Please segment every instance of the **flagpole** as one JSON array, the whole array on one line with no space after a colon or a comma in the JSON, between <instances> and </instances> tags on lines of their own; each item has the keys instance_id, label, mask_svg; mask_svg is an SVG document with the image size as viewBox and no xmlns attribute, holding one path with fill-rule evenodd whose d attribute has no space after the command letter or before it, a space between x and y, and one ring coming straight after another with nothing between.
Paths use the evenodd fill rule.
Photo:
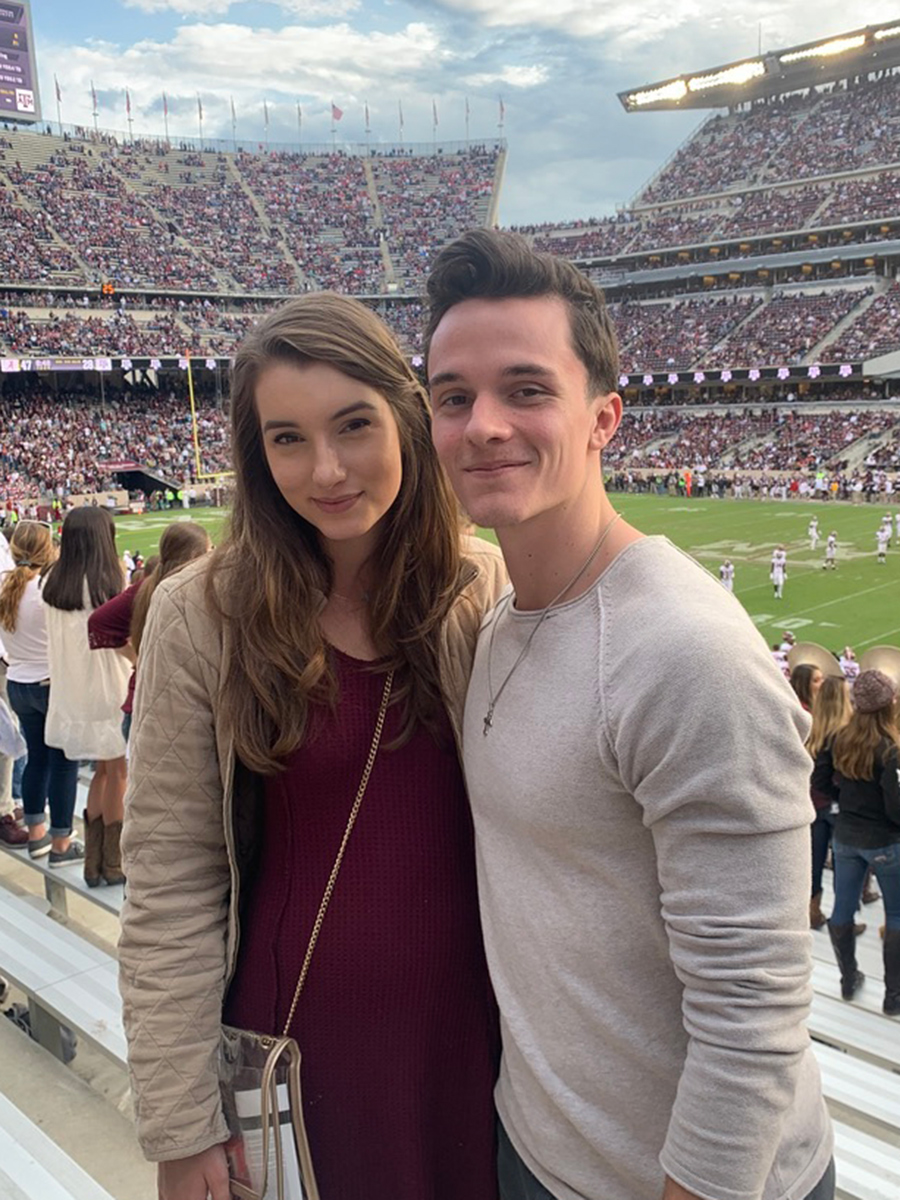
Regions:
<instances>
[{"instance_id":1,"label":"flagpole","mask_svg":"<svg viewBox=\"0 0 900 1200\"><path fill-rule=\"evenodd\" d=\"M402 101L398 100L399 135L399 143L402 148L403 142L403 132L404 126L402 106Z\"/></svg>"},{"instance_id":2,"label":"flagpole","mask_svg":"<svg viewBox=\"0 0 900 1200\"><path fill-rule=\"evenodd\" d=\"M499 117L498 130L501 140L503 135L505 116L505 107L502 95L499 95Z\"/></svg>"},{"instance_id":3,"label":"flagpole","mask_svg":"<svg viewBox=\"0 0 900 1200\"><path fill-rule=\"evenodd\" d=\"M468 146L470 138L470 110L468 97L466 97L465 104L465 139Z\"/></svg>"},{"instance_id":4,"label":"flagpole","mask_svg":"<svg viewBox=\"0 0 900 1200\"><path fill-rule=\"evenodd\" d=\"M370 153L370 121L368 104L366 101L365 108L365 129L367 158Z\"/></svg>"},{"instance_id":5,"label":"flagpole","mask_svg":"<svg viewBox=\"0 0 900 1200\"><path fill-rule=\"evenodd\" d=\"M198 115L199 138L200 144L200 150L203 151L203 114L202 101L199 92L197 93Z\"/></svg>"},{"instance_id":6,"label":"flagpole","mask_svg":"<svg viewBox=\"0 0 900 1200\"><path fill-rule=\"evenodd\" d=\"M268 113L267 100L264 99L264 118L266 151L269 152L269 117Z\"/></svg>"},{"instance_id":7,"label":"flagpole","mask_svg":"<svg viewBox=\"0 0 900 1200\"><path fill-rule=\"evenodd\" d=\"M61 139L63 135L61 116L61 94L60 89L56 75L54 73L54 79L56 91L56 95L59 135Z\"/></svg>"},{"instance_id":8,"label":"flagpole","mask_svg":"<svg viewBox=\"0 0 900 1200\"><path fill-rule=\"evenodd\" d=\"M130 96L127 88L125 89L126 103L126 107L127 121L129 129L129 141L133 143L133 119L131 113L131 107Z\"/></svg>"},{"instance_id":9,"label":"flagpole","mask_svg":"<svg viewBox=\"0 0 900 1200\"><path fill-rule=\"evenodd\" d=\"M168 148L169 142L168 113L167 97L165 92L163 92L163 102L164 122L165 140Z\"/></svg>"},{"instance_id":10,"label":"flagpole","mask_svg":"<svg viewBox=\"0 0 900 1200\"><path fill-rule=\"evenodd\" d=\"M433 106L433 154L436 154L436 142L437 136L438 118L436 105L436 101L433 97L432 108Z\"/></svg>"},{"instance_id":11,"label":"flagpole","mask_svg":"<svg viewBox=\"0 0 900 1200\"><path fill-rule=\"evenodd\" d=\"M297 103L298 127L298 149L302 154L302 108L299 100Z\"/></svg>"},{"instance_id":12,"label":"flagpole","mask_svg":"<svg viewBox=\"0 0 900 1200\"><path fill-rule=\"evenodd\" d=\"M334 107L335 109L333 98L331 104L331 126L330 133L331 131L332 149L334 154L336 150L336 126L334 116Z\"/></svg>"},{"instance_id":13,"label":"flagpole","mask_svg":"<svg viewBox=\"0 0 900 1200\"><path fill-rule=\"evenodd\" d=\"M98 134L98 111L96 91L92 79L91 81L92 113L95 135Z\"/></svg>"},{"instance_id":14,"label":"flagpole","mask_svg":"<svg viewBox=\"0 0 900 1200\"><path fill-rule=\"evenodd\" d=\"M236 154L237 152L236 121L236 115L233 96L230 98L231 102L231 108L233 144L233 148Z\"/></svg>"}]
</instances>

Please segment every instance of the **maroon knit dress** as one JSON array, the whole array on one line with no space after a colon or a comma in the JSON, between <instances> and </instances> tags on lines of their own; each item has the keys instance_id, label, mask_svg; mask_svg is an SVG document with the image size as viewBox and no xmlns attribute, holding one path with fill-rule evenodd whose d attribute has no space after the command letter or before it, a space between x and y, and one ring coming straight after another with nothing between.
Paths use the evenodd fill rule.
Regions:
<instances>
[{"instance_id":1,"label":"maroon knit dress","mask_svg":"<svg viewBox=\"0 0 900 1200\"><path fill-rule=\"evenodd\" d=\"M325 919L291 1029L303 1053L302 1080L307 1131L322 1200L497 1200L493 1092L499 1054L497 1020L482 944L477 901L472 823L448 720L441 746L421 728L400 749L386 749L401 727L397 710L388 713L381 746ZM341 695L336 713L316 711L306 744L289 759L286 772L267 779L261 862L245 911L238 962L226 1004L225 1022L259 1032L282 1033L318 906L341 841L371 743L385 678L368 665L337 652L333 654Z\"/></svg>"}]
</instances>

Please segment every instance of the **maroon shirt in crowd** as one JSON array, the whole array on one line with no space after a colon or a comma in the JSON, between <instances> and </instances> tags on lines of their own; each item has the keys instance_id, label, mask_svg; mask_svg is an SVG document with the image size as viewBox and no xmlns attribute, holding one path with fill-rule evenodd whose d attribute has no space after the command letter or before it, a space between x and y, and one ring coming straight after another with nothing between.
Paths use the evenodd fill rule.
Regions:
<instances>
[{"instance_id":1,"label":"maroon shirt in crowd","mask_svg":"<svg viewBox=\"0 0 900 1200\"><path fill-rule=\"evenodd\" d=\"M130 585L119 594L92 611L88 620L88 631L90 649L118 649L124 646L129 640L132 617L136 595L142 582ZM127 714L132 713L137 669L133 668L130 674L126 698L121 710Z\"/></svg>"}]
</instances>

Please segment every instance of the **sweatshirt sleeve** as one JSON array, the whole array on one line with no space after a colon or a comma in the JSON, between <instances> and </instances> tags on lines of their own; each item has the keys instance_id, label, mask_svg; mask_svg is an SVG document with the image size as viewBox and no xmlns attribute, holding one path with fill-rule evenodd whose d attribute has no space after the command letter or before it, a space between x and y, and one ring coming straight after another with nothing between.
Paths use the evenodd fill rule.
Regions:
<instances>
[{"instance_id":1,"label":"sweatshirt sleeve","mask_svg":"<svg viewBox=\"0 0 900 1200\"><path fill-rule=\"evenodd\" d=\"M212 702L217 693L218 665L196 645L179 581L173 580L173 591L164 583L153 597L143 639L131 742L123 842L124 867L128 882L119 946L120 986L138 1136L146 1158L156 1161L183 1158L228 1139L221 1108L217 1070L226 959L225 947L230 876L223 829L223 787L216 745Z\"/></svg>"},{"instance_id":2,"label":"sweatshirt sleeve","mask_svg":"<svg viewBox=\"0 0 900 1200\"><path fill-rule=\"evenodd\" d=\"M130 586L116 596L92 611L88 619L88 631L89 645L91 649L117 649L126 645L129 639L131 622L136 594L140 584Z\"/></svg>"},{"instance_id":3,"label":"sweatshirt sleeve","mask_svg":"<svg viewBox=\"0 0 900 1200\"><path fill-rule=\"evenodd\" d=\"M643 810L642 819L654 839L662 912L672 965L683 988L682 1012L688 1048L660 1160L666 1175L706 1200L759 1200L778 1146L783 1118L793 1099L809 1042L805 1024L811 1000L811 952L808 919L810 860L809 757L803 745L809 721L771 661L765 644L736 605L724 615L710 602L708 622L689 609L659 618L631 622L627 654L617 653L611 679L601 680L609 722L607 735L618 761L621 778Z\"/></svg>"}]
</instances>

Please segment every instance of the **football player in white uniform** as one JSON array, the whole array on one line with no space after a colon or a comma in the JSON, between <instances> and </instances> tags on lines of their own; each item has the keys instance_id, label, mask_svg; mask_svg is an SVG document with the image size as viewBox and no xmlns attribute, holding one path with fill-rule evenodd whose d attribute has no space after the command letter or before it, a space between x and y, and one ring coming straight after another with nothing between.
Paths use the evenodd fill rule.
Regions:
<instances>
[{"instance_id":1,"label":"football player in white uniform","mask_svg":"<svg viewBox=\"0 0 900 1200\"><path fill-rule=\"evenodd\" d=\"M815 551L817 548L819 532L818 527L818 519L814 516L810 521L808 527L808 535L810 539L810 547L811 551Z\"/></svg>"},{"instance_id":2,"label":"football player in white uniform","mask_svg":"<svg viewBox=\"0 0 900 1200\"><path fill-rule=\"evenodd\" d=\"M774 586L774 597L779 599L783 598L783 586L787 577L786 566L786 551L783 545L779 545L773 553L771 563L770 578Z\"/></svg>"},{"instance_id":3,"label":"football player in white uniform","mask_svg":"<svg viewBox=\"0 0 900 1200\"><path fill-rule=\"evenodd\" d=\"M719 578L726 590L733 593L735 569L733 563L729 560L725 560L719 569Z\"/></svg>"},{"instance_id":4,"label":"football player in white uniform","mask_svg":"<svg viewBox=\"0 0 900 1200\"><path fill-rule=\"evenodd\" d=\"M886 564L886 554L891 538L891 529L882 524L876 532L877 548L877 562L881 565Z\"/></svg>"},{"instance_id":5,"label":"football player in white uniform","mask_svg":"<svg viewBox=\"0 0 900 1200\"><path fill-rule=\"evenodd\" d=\"M836 569L837 537L836 531L831 531L828 536L826 543L825 554L825 560L823 564L823 569Z\"/></svg>"}]
</instances>

